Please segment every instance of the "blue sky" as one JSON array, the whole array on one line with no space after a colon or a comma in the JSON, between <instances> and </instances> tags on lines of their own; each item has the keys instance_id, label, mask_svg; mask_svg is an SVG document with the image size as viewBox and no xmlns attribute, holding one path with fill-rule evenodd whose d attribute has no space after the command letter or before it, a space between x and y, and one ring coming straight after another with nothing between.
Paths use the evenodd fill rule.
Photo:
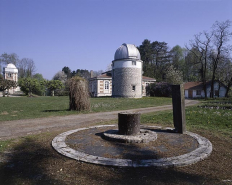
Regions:
<instances>
[{"instance_id":1,"label":"blue sky","mask_svg":"<svg viewBox=\"0 0 232 185\"><path fill-rule=\"evenodd\" d=\"M114 58L114 54L116 50L121 44L126 43L134 44L137 46L141 45L144 39L148 39L152 41L162 41L167 42L170 47L177 45L183 47L192 39L194 35L204 30L209 30L215 21L221 21L232 20L232 0L82 0L0 0L0 55L4 53L16 53L20 59L25 58L30 58L34 60L37 69L35 73L41 73L45 79L52 79L56 72L60 71L64 66L68 66L72 70L80 69L95 70L105 70Z\"/></svg>"}]
</instances>

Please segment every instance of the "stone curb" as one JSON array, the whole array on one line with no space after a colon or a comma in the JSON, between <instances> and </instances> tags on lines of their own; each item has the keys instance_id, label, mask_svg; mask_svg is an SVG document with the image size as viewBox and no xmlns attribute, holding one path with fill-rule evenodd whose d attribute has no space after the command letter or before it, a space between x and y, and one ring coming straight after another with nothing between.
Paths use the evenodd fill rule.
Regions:
<instances>
[{"instance_id":1,"label":"stone curb","mask_svg":"<svg viewBox=\"0 0 232 185\"><path fill-rule=\"evenodd\" d=\"M65 140L67 136L76 132L92 128L107 127L116 126L114 125L98 125L100 126L95 126L77 129L68 131L60 134L53 139L52 144L53 148L58 152L63 155L79 161L96 164L104 165L108 166L129 167L177 167L190 165L205 159L211 154L213 148L211 142L207 139L197 134L189 132L186 132L186 134L196 139L199 145L198 148L191 152L183 155L173 157L156 159L141 160L119 159L108 158L90 155L83 152L78 151L71 148L66 145Z\"/></svg>"}]
</instances>

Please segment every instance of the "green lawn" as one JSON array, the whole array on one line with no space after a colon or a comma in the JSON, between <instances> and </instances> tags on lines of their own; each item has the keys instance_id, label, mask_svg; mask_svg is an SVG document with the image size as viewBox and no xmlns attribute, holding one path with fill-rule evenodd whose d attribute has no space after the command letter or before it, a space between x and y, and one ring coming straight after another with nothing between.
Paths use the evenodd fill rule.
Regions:
<instances>
[{"instance_id":1,"label":"green lawn","mask_svg":"<svg viewBox=\"0 0 232 185\"><path fill-rule=\"evenodd\" d=\"M28 119L44 117L57 116L61 116L73 114L77 114L77 111L68 111L69 105L69 100L67 96L61 97L10 97L0 98L0 121L16 120L23 119ZM124 110L136 108L151 107L169 104L171 104L171 98L151 97L144 97L140 99L116 98L103 97L105 98L91 98L91 112L101 112L119 110Z\"/></svg>"},{"instance_id":2,"label":"green lawn","mask_svg":"<svg viewBox=\"0 0 232 185\"><path fill-rule=\"evenodd\" d=\"M196 130L196 129L200 130L202 129L214 132L215 133L222 134L226 136L228 136L232 138L232 109L225 108L222 106L223 102L224 101L219 101L219 103L208 102L204 102L198 106L186 107L186 124L187 130L192 131ZM145 114L141 116L141 123L146 123L160 125L164 125L168 126L173 127L173 114L171 110L169 111L165 111L153 113ZM230 103L227 102L225 106L226 107L228 107ZM206 104L209 105L214 104L214 106L205 106Z\"/></svg>"},{"instance_id":3,"label":"green lawn","mask_svg":"<svg viewBox=\"0 0 232 185\"><path fill-rule=\"evenodd\" d=\"M0 121L14 120L25 119L30 119L44 117L57 116L61 116L73 114L77 114L77 111L68 111L69 101L68 97L37 97L33 98L25 97L9 97L5 98L0 98ZM232 119L231 100L219 100L202 101L201 105L186 108L186 115L187 129L192 129L196 128L201 129L206 129L221 132L228 135L232 135ZM119 110L124 110L136 108L150 107L171 104L171 98L151 97L144 97L140 99L114 98L105 97L103 98L91 98L91 112L101 112ZM159 112L147 114L142 115L141 123L151 123L159 125L160 124L169 126L173 125L172 111L162 111L164 112ZM89 113L87 112L81 112L84 113Z\"/></svg>"}]
</instances>

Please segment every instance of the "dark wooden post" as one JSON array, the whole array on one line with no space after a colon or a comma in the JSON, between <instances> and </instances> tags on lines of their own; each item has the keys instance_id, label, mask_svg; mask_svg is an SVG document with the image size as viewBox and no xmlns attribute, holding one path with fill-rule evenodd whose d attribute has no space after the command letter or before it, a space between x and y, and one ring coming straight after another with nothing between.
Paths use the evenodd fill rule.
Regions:
<instances>
[{"instance_id":1,"label":"dark wooden post","mask_svg":"<svg viewBox=\"0 0 232 185\"><path fill-rule=\"evenodd\" d=\"M140 131L140 113L135 113L121 112L123 113L118 113L118 124L119 134L122 135L135 135L139 133Z\"/></svg>"},{"instance_id":2,"label":"dark wooden post","mask_svg":"<svg viewBox=\"0 0 232 185\"><path fill-rule=\"evenodd\" d=\"M172 95L173 113L173 118L175 130L175 132L180 133L184 133L186 131L186 127L185 110L185 102L184 91L183 84L179 85L172 85Z\"/></svg>"}]
</instances>

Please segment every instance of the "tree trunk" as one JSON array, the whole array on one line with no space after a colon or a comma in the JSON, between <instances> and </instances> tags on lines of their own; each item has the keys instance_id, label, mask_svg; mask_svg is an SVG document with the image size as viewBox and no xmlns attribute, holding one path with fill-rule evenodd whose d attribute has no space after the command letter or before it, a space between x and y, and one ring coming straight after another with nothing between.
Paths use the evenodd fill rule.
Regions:
<instances>
[{"instance_id":1,"label":"tree trunk","mask_svg":"<svg viewBox=\"0 0 232 185\"><path fill-rule=\"evenodd\" d=\"M203 88L205 95L205 100L207 100L207 94L206 81L204 79L203 84Z\"/></svg>"},{"instance_id":2,"label":"tree trunk","mask_svg":"<svg viewBox=\"0 0 232 185\"><path fill-rule=\"evenodd\" d=\"M52 96L54 96L54 90L52 90Z\"/></svg>"},{"instance_id":3,"label":"tree trunk","mask_svg":"<svg viewBox=\"0 0 232 185\"><path fill-rule=\"evenodd\" d=\"M220 97L220 91L221 85L219 81L218 84L219 82L218 89L218 97Z\"/></svg>"},{"instance_id":4,"label":"tree trunk","mask_svg":"<svg viewBox=\"0 0 232 185\"><path fill-rule=\"evenodd\" d=\"M211 85L210 98L213 98L214 96L214 89L215 75L215 71L213 71L213 76L211 81Z\"/></svg>"},{"instance_id":5,"label":"tree trunk","mask_svg":"<svg viewBox=\"0 0 232 185\"><path fill-rule=\"evenodd\" d=\"M228 96L230 89L230 88L232 84L232 79L231 77L231 81L228 83L225 95L225 97L229 97Z\"/></svg>"},{"instance_id":6,"label":"tree trunk","mask_svg":"<svg viewBox=\"0 0 232 185\"><path fill-rule=\"evenodd\" d=\"M7 92L7 97L9 97L9 89L7 89L8 93Z\"/></svg>"}]
</instances>

